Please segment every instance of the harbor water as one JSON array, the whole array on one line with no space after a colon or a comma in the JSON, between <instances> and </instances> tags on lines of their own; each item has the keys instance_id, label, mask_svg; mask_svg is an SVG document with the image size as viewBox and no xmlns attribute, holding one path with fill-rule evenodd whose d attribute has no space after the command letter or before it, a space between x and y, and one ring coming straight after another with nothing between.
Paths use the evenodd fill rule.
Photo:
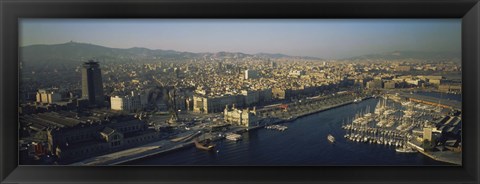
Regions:
<instances>
[{"instance_id":1,"label":"harbor water","mask_svg":"<svg viewBox=\"0 0 480 184\"><path fill-rule=\"evenodd\" d=\"M372 112L379 99L369 99L362 102L339 107L300 118L292 122L284 123L289 128L284 131L270 130L263 128L243 133L243 140L236 142L225 139L217 142L216 151L207 152L192 147L164 154L157 155L125 163L123 165L237 165L261 165L276 166L280 165L297 166L359 166L366 165L389 166L407 165L411 166L422 165L451 165L443 162L436 161L419 153L396 153L394 146L389 146L348 141L344 138L345 132L341 127L344 120L353 118L356 112L363 111L369 106ZM328 133L335 137L335 144L330 143L327 138Z\"/></svg>"}]
</instances>

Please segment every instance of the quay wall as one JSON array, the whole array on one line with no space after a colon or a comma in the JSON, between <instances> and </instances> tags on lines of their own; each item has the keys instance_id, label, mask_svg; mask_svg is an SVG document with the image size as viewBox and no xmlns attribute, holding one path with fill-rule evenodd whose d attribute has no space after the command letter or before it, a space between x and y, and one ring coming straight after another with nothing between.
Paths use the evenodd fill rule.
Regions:
<instances>
[{"instance_id":1,"label":"quay wall","mask_svg":"<svg viewBox=\"0 0 480 184\"><path fill-rule=\"evenodd\" d=\"M435 155L435 153L426 151L422 148L414 143L413 143L409 141L408 144L424 155L434 160L449 163L454 164L461 165L461 160L452 159L446 158L448 157L443 157L439 155Z\"/></svg>"}]
</instances>

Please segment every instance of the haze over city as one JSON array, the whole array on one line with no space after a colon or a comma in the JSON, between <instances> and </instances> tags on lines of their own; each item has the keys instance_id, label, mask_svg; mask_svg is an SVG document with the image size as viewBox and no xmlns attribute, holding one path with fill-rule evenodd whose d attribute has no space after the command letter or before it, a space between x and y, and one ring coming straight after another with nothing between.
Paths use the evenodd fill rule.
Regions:
<instances>
[{"instance_id":1,"label":"haze over city","mask_svg":"<svg viewBox=\"0 0 480 184\"><path fill-rule=\"evenodd\" d=\"M164 165L337 166L462 165L462 67L460 51L461 35L460 19L410 20L199 20L173 19L165 20L47 19L22 19L20 23L19 74L19 165L64 165L87 166L110 165Z\"/></svg>"},{"instance_id":2,"label":"haze over city","mask_svg":"<svg viewBox=\"0 0 480 184\"><path fill-rule=\"evenodd\" d=\"M95 44L115 48L122 48L143 47L151 49L173 50L191 52L241 52L249 54L264 53L279 53L294 56L306 56L330 59L337 59L369 54L398 51L455 52L461 52L461 19L386 19L382 20L364 19L357 20L349 19L330 20L326 19L299 20L291 19L276 20L270 19L249 20L241 19L216 20L212 19L138 19L132 20L120 19L23 19L20 22L20 46L25 46L39 44L57 44L71 41Z\"/></svg>"}]
</instances>

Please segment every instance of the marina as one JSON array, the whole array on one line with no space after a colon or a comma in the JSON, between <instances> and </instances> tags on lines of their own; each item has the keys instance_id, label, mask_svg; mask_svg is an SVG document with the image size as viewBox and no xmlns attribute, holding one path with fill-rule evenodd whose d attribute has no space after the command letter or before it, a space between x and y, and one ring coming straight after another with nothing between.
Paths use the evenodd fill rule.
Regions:
<instances>
[{"instance_id":1,"label":"marina","mask_svg":"<svg viewBox=\"0 0 480 184\"><path fill-rule=\"evenodd\" d=\"M449 106L438 104L428 103L426 104L417 97L417 100L413 100L412 97L407 97L405 101L397 100L389 102L387 94L380 99L375 107L374 113L371 113L368 106L365 111L360 110L354 117L350 124L343 123L342 128L346 130L345 139L353 142L357 142L395 147L396 152L403 153L415 153L419 152L433 159L461 165L461 155L457 153L457 156L443 157L431 156L436 154L433 148L429 148L430 152L425 150L425 141L431 142L432 136L432 131L437 132L439 136L446 135L441 131L445 129L445 124L448 125L454 118L449 118L442 127L439 122L449 117L444 114L449 114L456 112L453 106ZM438 147L439 142L435 141L438 149L444 149L444 147ZM455 155L456 151L452 149L451 155ZM461 121L459 117L456 122L457 125ZM426 134L426 129L431 132ZM451 127L447 131L455 129Z\"/></svg>"},{"instance_id":2,"label":"marina","mask_svg":"<svg viewBox=\"0 0 480 184\"><path fill-rule=\"evenodd\" d=\"M181 149L173 154L162 154L148 157L124 163L126 165L154 165L158 164L175 165L199 165L211 163L215 165L314 165L449 165L449 163L436 161L427 155L422 154L408 146L409 133L405 133L409 126L402 125L406 128L397 129L402 123L396 123L388 128L370 127L362 126L362 121L352 125L346 123L345 116L351 120L362 117L367 122L369 116L374 116L374 112L367 116L366 108L372 109L382 102L381 98L364 99L361 103L355 103L297 118L296 120L281 125L288 127L288 131L280 132L264 128L240 133L243 141L238 142L225 139L216 141L216 147L217 151L210 154L205 154L194 148ZM335 147L330 147L329 135L346 139L335 139ZM421 125L420 121L410 123L410 125ZM371 126L377 125L374 121L369 121ZM193 155L193 158L183 158L188 155ZM362 116L358 115L360 111L364 112ZM328 141L318 141L320 138ZM386 114L395 114L388 111ZM299 152L296 150L309 150ZM345 134L346 130L351 134ZM384 111L389 110L385 107Z\"/></svg>"},{"instance_id":3,"label":"marina","mask_svg":"<svg viewBox=\"0 0 480 184\"><path fill-rule=\"evenodd\" d=\"M169 153L176 150L181 150L193 146L200 150L212 150L214 146L210 147L202 145L200 142L208 139L212 141L212 142L225 139L228 137L230 138L226 140L233 140L237 141L243 136L240 134L247 132L255 131L260 128L265 127L266 130L270 130L285 131L288 127L284 124L294 122L299 118L311 115L315 113L333 109L347 105L352 103L354 98L350 95L345 98L317 98L314 100L308 101L304 101L303 104L293 104L291 109L287 112L283 111L283 113L272 121L270 118L265 118L266 122L262 125L257 126L246 129L242 128L231 130L224 135L219 133L218 135L200 131L196 132L192 130L167 141L160 141L116 153L109 154L92 158L79 162L74 163L73 165L116 165L165 153ZM241 135L239 136L232 136L228 136L233 134ZM155 149L150 149L152 144ZM304 108L310 106L309 110ZM283 123L283 125L279 125L279 123Z\"/></svg>"}]
</instances>

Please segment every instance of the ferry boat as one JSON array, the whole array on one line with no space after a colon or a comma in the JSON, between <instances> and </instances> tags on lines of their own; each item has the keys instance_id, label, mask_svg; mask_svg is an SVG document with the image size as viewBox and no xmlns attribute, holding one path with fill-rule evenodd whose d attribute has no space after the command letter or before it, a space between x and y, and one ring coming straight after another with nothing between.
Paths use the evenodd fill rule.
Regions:
<instances>
[{"instance_id":1,"label":"ferry boat","mask_svg":"<svg viewBox=\"0 0 480 184\"><path fill-rule=\"evenodd\" d=\"M215 149L215 144L212 144L210 140L211 139L206 139L206 140L201 142L197 140L196 138L194 142L197 149L199 149L209 151L213 150L214 147Z\"/></svg>"},{"instance_id":2,"label":"ferry boat","mask_svg":"<svg viewBox=\"0 0 480 184\"><path fill-rule=\"evenodd\" d=\"M327 137L328 141L332 143L335 143L335 139L330 133Z\"/></svg>"},{"instance_id":3,"label":"ferry boat","mask_svg":"<svg viewBox=\"0 0 480 184\"><path fill-rule=\"evenodd\" d=\"M243 137L239 134L231 133L229 133L225 138L229 140L236 141L243 139L241 138Z\"/></svg>"}]
</instances>

